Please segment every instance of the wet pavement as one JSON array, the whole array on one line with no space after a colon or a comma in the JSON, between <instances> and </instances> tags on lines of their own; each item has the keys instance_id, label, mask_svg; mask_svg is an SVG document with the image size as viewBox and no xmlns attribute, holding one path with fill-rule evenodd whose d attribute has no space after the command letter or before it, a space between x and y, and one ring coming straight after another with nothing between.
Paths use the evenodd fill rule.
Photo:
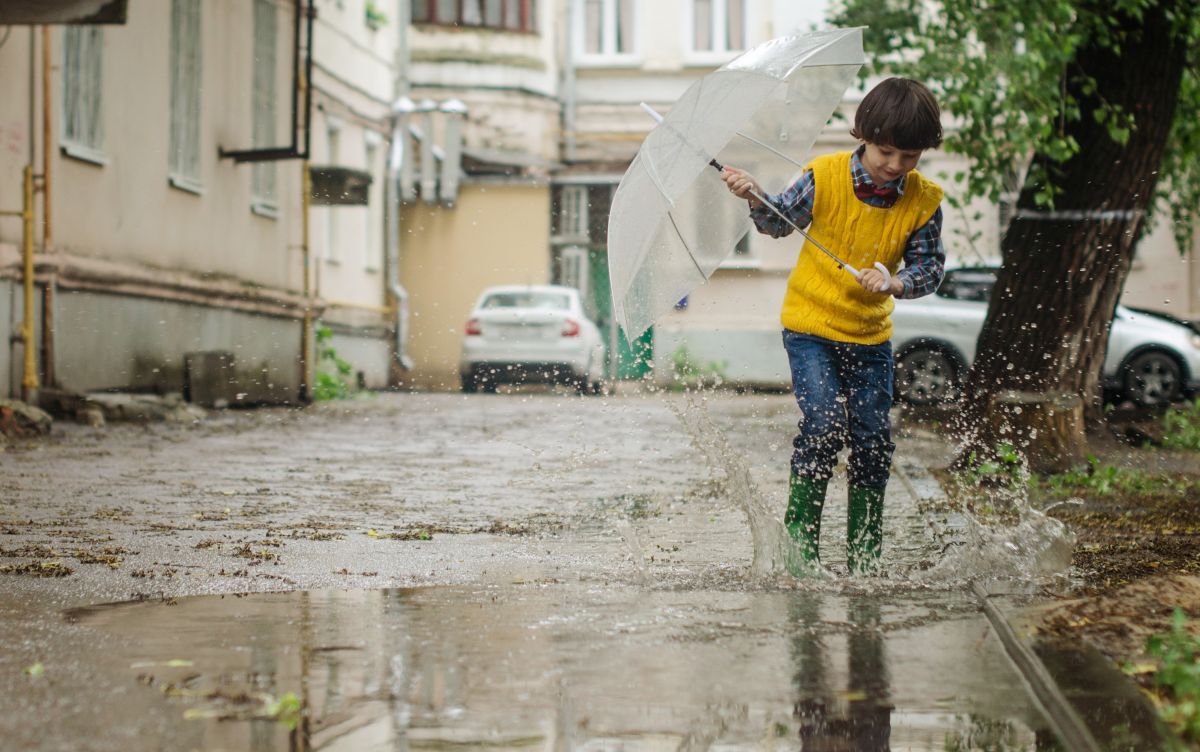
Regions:
<instances>
[{"instance_id":1,"label":"wet pavement","mask_svg":"<svg viewBox=\"0 0 1200 752\"><path fill-rule=\"evenodd\" d=\"M800 583L779 571L778 520L796 411L788 395L650 394L585 399L564 394L390 395L296 410L222 413L194 426L57 427L53 438L0 453L5 495L0 522L0 565L63 577L0 574L0 735L15 749L897 749L1054 749L1036 711L963 583L995 567L978 539L968 559L947 551L945 518L929 509L933 485L916 459L923 448L901 439L885 514L885 577ZM834 573L844 573L844 485L835 479L827 506L822 556Z\"/></svg>"}]
</instances>

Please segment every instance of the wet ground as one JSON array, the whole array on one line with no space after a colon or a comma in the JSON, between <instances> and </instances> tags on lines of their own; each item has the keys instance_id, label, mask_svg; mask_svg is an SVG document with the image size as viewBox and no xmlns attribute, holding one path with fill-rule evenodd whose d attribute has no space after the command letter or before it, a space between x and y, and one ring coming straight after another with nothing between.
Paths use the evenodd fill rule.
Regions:
<instances>
[{"instance_id":1,"label":"wet ground","mask_svg":"<svg viewBox=\"0 0 1200 752\"><path fill-rule=\"evenodd\" d=\"M937 511L932 482L901 439L885 515L885 578L866 581L844 576L844 484L832 485L822 548L835 580L800 583L780 572L777 529L795 409L787 395L638 395L585 399L563 394L453 395L386 395L297 412L272 410L218 414L194 426L59 427L50 439L8 447L0 457L5 496L0 531L0 735L17 749L451 749L886 749L1054 749L1052 741L964 583L991 575L1001 590L1027 592L1056 549L1037 546L1037 530L1014 542L970 537L970 555L946 542L956 523Z\"/></svg>"}]
</instances>

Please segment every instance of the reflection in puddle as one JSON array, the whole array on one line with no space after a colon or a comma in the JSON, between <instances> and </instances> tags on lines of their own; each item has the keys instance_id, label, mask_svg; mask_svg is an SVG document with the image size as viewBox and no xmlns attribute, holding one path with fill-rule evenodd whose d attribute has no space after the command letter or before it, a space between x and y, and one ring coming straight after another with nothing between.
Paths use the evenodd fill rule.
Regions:
<instances>
[{"instance_id":1,"label":"reflection in puddle","mask_svg":"<svg viewBox=\"0 0 1200 752\"><path fill-rule=\"evenodd\" d=\"M917 593L887 599L816 592L650 591L632 588L528 585L363 591L313 591L98 606L69 612L72 620L126 637L138 648L105 657L137 687L124 702L171 702L202 749L425 749L648 750L671 749L937 750L974 748L956 745L990 726L1012 744L995 749L1034 749L1037 716L967 596ZM283 709L290 692L306 710L295 732L289 732Z\"/></svg>"}]
</instances>

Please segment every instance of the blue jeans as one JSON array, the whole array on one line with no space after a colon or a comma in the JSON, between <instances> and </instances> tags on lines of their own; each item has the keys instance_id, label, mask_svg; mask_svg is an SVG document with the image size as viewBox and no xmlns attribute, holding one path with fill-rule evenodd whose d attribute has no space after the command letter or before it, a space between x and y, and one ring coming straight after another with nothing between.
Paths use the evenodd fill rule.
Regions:
<instances>
[{"instance_id":1,"label":"blue jeans","mask_svg":"<svg viewBox=\"0 0 1200 752\"><path fill-rule=\"evenodd\" d=\"M819 480L829 480L838 454L849 438L850 451L848 474L850 484L878 488L886 487L895 444L891 442L889 412L892 402L894 364L890 341L877 345L862 345L838 342L784 329L783 342L789 358L794 394L801 412L791 463L792 473Z\"/></svg>"}]
</instances>

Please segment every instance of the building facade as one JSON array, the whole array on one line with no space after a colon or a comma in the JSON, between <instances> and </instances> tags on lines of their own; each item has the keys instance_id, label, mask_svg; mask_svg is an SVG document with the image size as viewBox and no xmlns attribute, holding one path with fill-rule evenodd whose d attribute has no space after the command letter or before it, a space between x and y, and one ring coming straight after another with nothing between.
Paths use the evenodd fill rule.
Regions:
<instances>
[{"instance_id":1,"label":"building facade","mask_svg":"<svg viewBox=\"0 0 1200 752\"><path fill-rule=\"evenodd\" d=\"M367 11L382 4L365 0L316 0L311 159L353 166L373 180L366 207L309 208L304 198L304 115L305 3L276 0L131 0L125 23L108 26L10 27L0 51L0 125L6 147L0 154L0 209L20 207L22 171L29 164L37 171L35 344L41 384L79 393L103 389L186 393L190 370L217 357L226 403L294 402L301 398L317 359L313 351L311 319L325 316L359 366L358 381L386 386L391 320L382 280L382 177L399 16L372 19ZM23 323L20 222L0 221L0 326L11 332ZM19 340L0 350L0 395L20 394L25 347ZM239 161L231 153L288 150L295 153L273 161ZM335 121L344 132L338 154L328 152ZM310 216L310 244L304 248L306 211Z\"/></svg>"}]
</instances>

